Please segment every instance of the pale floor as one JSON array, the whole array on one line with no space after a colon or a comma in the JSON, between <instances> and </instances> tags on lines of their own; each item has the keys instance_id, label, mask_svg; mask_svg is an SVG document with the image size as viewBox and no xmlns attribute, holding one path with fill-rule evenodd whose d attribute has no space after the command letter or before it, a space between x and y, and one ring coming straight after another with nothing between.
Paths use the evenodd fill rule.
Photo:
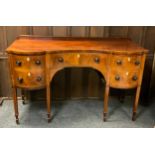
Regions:
<instances>
[{"instance_id":1,"label":"pale floor","mask_svg":"<svg viewBox=\"0 0 155 155\"><path fill-rule=\"evenodd\" d=\"M46 102L34 102L23 105L19 100L19 111L20 125L16 125L15 121L12 101L4 101L3 105L0 108L0 127L3 128L60 128L115 128L150 128L154 127L155 123L155 100L150 106L146 107L140 105L138 109L138 116L135 122L131 121L132 108L132 104L134 100L132 97L126 97L124 103L120 103L116 97L110 97L109 104L109 114L107 122L103 122L102 120L103 100L77 100L55 101L53 103L53 108L52 110L54 117L51 123L47 123L46 110Z\"/></svg>"}]
</instances>

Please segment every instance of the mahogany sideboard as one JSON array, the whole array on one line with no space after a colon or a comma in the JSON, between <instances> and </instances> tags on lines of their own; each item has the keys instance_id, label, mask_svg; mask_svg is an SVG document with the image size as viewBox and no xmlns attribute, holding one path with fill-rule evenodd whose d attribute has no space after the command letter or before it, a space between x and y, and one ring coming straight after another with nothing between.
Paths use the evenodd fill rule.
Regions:
<instances>
[{"instance_id":1,"label":"mahogany sideboard","mask_svg":"<svg viewBox=\"0 0 155 155\"><path fill-rule=\"evenodd\" d=\"M136 88L136 93L135 100L133 105L133 109L132 120L134 121L136 118L136 113L139 99L142 80L145 61L146 55L148 52L148 50L141 47L134 43L128 38L106 38L102 39L94 38L54 38L50 37L28 36L20 36L5 50L7 51L11 77L13 92L14 108L16 120L16 123L19 124L18 111L17 92L17 88L32 90L46 88L47 108L47 112L48 122L52 121L51 120L51 91L50 84L55 74L60 70L67 67L87 67L92 68L100 72L103 76L106 82L104 98L103 107L103 120L106 121L107 120L109 92L110 88L127 89Z\"/></svg>"}]
</instances>

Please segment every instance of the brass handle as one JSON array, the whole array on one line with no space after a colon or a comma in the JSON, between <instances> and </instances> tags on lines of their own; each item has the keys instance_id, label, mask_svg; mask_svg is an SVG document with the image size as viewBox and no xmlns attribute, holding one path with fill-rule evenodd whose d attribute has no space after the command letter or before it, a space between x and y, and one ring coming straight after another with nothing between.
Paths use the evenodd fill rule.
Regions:
<instances>
[{"instance_id":1,"label":"brass handle","mask_svg":"<svg viewBox=\"0 0 155 155\"><path fill-rule=\"evenodd\" d=\"M43 77L39 76L35 79L39 82L43 79L41 78Z\"/></svg>"},{"instance_id":2,"label":"brass handle","mask_svg":"<svg viewBox=\"0 0 155 155\"><path fill-rule=\"evenodd\" d=\"M120 76L118 75L116 75L115 78L116 81L119 81L120 80Z\"/></svg>"},{"instance_id":3,"label":"brass handle","mask_svg":"<svg viewBox=\"0 0 155 155\"><path fill-rule=\"evenodd\" d=\"M18 60L17 59L16 64L17 66L21 66L22 64L22 62Z\"/></svg>"},{"instance_id":4,"label":"brass handle","mask_svg":"<svg viewBox=\"0 0 155 155\"><path fill-rule=\"evenodd\" d=\"M139 65L140 63L141 62L137 60L136 62L135 60L135 65Z\"/></svg>"},{"instance_id":5,"label":"brass handle","mask_svg":"<svg viewBox=\"0 0 155 155\"><path fill-rule=\"evenodd\" d=\"M40 60L36 60L35 63L36 65L40 65L41 63L41 61Z\"/></svg>"},{"instance_id":6,"label":"brass handle","mask_svg":"<svg viewBox=\"0 0 155 155\"><path fill-rule=\"evenodd\" d=\"M23 78L22 77L18 77L17 80L20 84L23 83Z\"/></svg>"},{"instance_id":7,"label":"brass handle","mask_svg":"<svg viewBox=\"0 0 155 155\"><path fill-rule=\"evenodd\" d=\"M61 63L65 60L61 57L59 57L58 60L58 62L62 62Z\"/></svg>"},{"instance_id":8,"label":"brass handle","mask_svg":"<svg viewBox=\"0 0 155 155\"><path fill-rule=\"evenodd\" d=\"M122 65L122 61L120 60L118 60L116 61L117 65Z\"/></svg>"},{"instance_id":9,"label":"brass handle","mask_svg":"<svg viewBox=\"0 0 155 155\"><path fill-rule=\"evenodd\" d=\"M133 81L136 81L138 79L136 75L135 74L132 78Z\"/></svg>"},{"instance_id":10,"label":"brass handle","mask_svg":"<svg viewBox=\"0 0 155 155\"><path fill-rule=\"evenodd\" d=\"M97 57L95 57L94 60L97 64L98 63L100 62L100 59Z\"/></svg>"}]
</instances>

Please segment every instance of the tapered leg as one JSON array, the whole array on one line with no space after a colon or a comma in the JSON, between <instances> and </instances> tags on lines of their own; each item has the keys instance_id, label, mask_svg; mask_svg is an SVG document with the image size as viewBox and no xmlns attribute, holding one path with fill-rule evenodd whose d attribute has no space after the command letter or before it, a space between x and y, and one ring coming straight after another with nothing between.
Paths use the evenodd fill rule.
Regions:
<instances>
[{"instance_id":1,"label":"tapered leg","mask_svg":"<svg viewBox=\"0 0 155 155\"><path fill-rule=\"evenodd\" d=\"M24 90L21 91L22 102L25 106L26 103L25 102L25 95Z\"/></svg>"},{"instance_id":2,"label":"tapered leg","mask_svg":"<svg viewBox=\"0 0 155 155\"><path fill-rule=\"evenodd\" d=\"M13 90L13 98L14 108L16 121L16 124L19 124L19 120L18 115L19 115L18 108L17 93L17 88L14 87Z\"/></svg>"},{"instance_id":3,"label":"tapered leg","mask_svg":"<svg viewBox=\"0 0 155 155\"><path fill-rule=\"evenodd\" d=\"M103 112L104 110L103 117L104 123L107 119L108 107L108 105L109 93L110 87L107 85L106 85L104 99L104 107Z\"/></svg>"},{"instance_id":4,"label":"tapered leg","mask_svg":"<svg viewBox=\"0 0 155 155\"><path fill-rule=\"evenodd\" d=\"M141 87L139 86L138 85L136 92L135 102L134 103L133 108L132 121L135 121L136 120L136 116L138 104L139 100L140 92Z\"/></svg>"},{"instance_id":5,"label":"tapered leg","mask_svg":"<svg viewBox=\"0 0 155 155\"><path fill-rule=\"evenodd\" d=\"M50 85L48 85L46 89L47 99L47 112L48 122L51 122L51 92Z\"/></svg>"}]
</instances>

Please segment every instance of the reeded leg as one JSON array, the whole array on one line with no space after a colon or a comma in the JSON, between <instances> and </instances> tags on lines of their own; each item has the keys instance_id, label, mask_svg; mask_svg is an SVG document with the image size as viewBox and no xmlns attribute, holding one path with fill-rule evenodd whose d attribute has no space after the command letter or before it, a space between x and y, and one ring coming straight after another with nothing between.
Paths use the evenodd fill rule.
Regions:
<instances>
[{"instance_id":1,"label":"reeded leg","mask_svg":"<svg viewBox=\"0 0 155 155\"><path fill-rule=\"evenodd\" d=\"M19 115L18 111L18 107L17 94L17 88L14 87L13 90L13 96L14 110L15 112L16 124L19 124L19 120L18 115Z\"/></svg>"},{"instance_id":2,"label":"reeded leg","mask_svg":"<svg viewBox=\"0 0 155 155\"><path fill-rule=\"evenodd\" d=\"M132 121L135 121L136 119L136 114L139 100L140 92L141 87L139 86L138 85L136 92L135 102L134 103L133 108Z\"/></svg>"},{"instance_id":3,"label":"reeded leg","mask_svg":"<svg viewBox=\"0 0 155 155\"><path fill-rule=\"evenodd\" d=\"M107 121L108 105L109 93L110 87L107 85L106 85L104 99L104 110L103 108L104 113L103 114L103 118L104 122Z\"/></svg>"},{"instance_id":4,"label":"reeded leg","mask_svg":"<svg viewBox=\"0 0 155 155\"><path fill-rule=\"evenodd\" d=\"M49 84L46 89L47 99L47 111L48 123L52 122L51 121L51 93L50 84Z\"/></svg>"},{"instance_id":5,"label":"reeded leg","mask_svg":"<svg viewBox=\"0 0 155 155\"><path fill-rule=\"evenodd\" d=\"M22 101L23 105L27 104L25 102L25 94L23 89L21 92Z\"/></svg>"}]
</instances>

